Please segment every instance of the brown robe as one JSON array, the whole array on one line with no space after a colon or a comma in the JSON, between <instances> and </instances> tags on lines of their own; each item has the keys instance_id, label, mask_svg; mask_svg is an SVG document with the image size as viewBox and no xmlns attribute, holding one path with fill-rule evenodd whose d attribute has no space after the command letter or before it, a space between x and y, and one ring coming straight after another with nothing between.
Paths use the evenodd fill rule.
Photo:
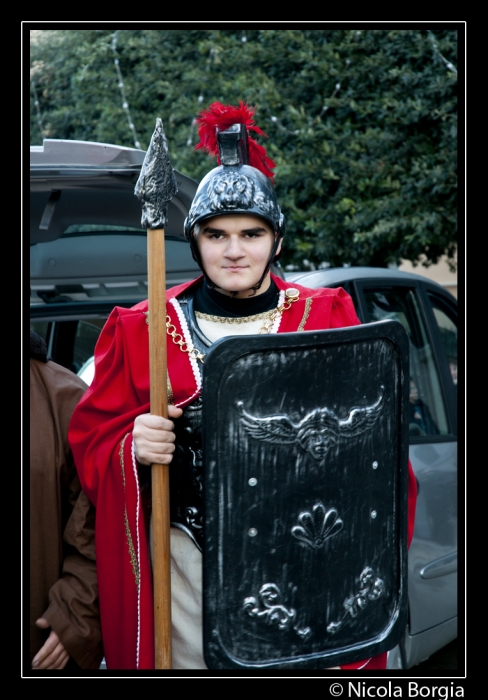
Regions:
<instances>
[{"instance_id":1,"label":"brown robe","mask_svg":"<svg viewBox=\"0 0 488 700\"><path fill-rule=\"evenodd\" d=\"M43 362L31 357L30 362L30 640L29 669L34 657L49 635L51 629L41 630L34 624L37 619L44 616L59 637L72 659L68 664L75 668L73 661L82 669L98 669L103 658L100 625L94 537L95 509L81 488L67 439L68 425L74 408L87 388L85 383L71 371L51 361Z\"/></svg>"}]
</instances>

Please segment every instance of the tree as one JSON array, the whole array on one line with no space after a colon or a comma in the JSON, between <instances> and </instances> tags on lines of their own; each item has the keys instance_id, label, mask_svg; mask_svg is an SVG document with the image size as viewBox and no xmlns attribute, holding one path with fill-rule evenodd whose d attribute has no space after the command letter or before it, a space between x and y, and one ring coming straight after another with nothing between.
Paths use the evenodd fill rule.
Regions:
<instances>
[{"instance_id":1,"label":"tree","mask_svg":"<svg viewBox=\"0 0 488 700\"><path fill-rule=\"evenodd\" d=\"M40 121L44 137L92 140L147 148L158 115L163 119L173 166L198 181L215 163L194 148L198 135L193 121L201 108L216 100L233 105L240 99L257 107L256 122L270 138L261 141L276 164L276 191L287 221L283 262L301 265L305 259L315 264L387 265L404 259L429 265L445 254L453 265L457 243L457 84L456 59L459 30L454 26L442 28L374 29L365 28L337 29L319 29L185 29L63 30L40 32L31 45L31 144L41 142Z\"/></svg>"}]
</instances>

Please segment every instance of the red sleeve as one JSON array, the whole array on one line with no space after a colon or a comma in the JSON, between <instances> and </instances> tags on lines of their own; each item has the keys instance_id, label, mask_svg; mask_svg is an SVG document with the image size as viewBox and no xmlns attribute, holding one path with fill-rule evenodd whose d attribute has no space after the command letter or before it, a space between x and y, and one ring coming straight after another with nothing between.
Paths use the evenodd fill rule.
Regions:
<instances>
[{"instance_id":1,"label":"red sleeve","mask_svg":"<svg viewBox=\"0 0 488 700\"><path fill-rule=\"evenodd\" d=\"M74 411L69 430L69 438L76 465L83 488L96 507L96 555L103 643L108 668L154 668L152 593L151 572L136 463L132 453L132 430L135 416L149 411L148 330L143 311L139 309L124 310L115 308L101 333L95 351L95 373L93 382Z\"/></svg>"},{"instance_id":2,"label":"red sleeve","mask_svg":"<svg viewBox=\"0 0 488 700\"><path fill-rule=\"evenodd\" d=\"M417 498L418 492L417 482L411 463L410 458L408 461L408 539L407 544L409 548L413 537Z\"/></svg>"},{"instance_id":3,"label":"red sleeve","mask_svg":"<svg viewBox=\"0 0 488 700\"><path fill-rule=\"evenodd\" d=\"M387 656L387 652L383 653L375 656L368 659L355 662L349 664L345 664L341 665L341 670L377 670L386 668Z\"/></svg>"},{"instance_id":4,"label":"red sleeve","mask_svg":"<svg viewBox=\"0 0 488 700\"><path fill-rule=\"evenodd\" d=\"M333 328L347 327L352 326L361 325L361 322L358 317L351 296L341 287L334 289L336 296L334 297L333 310L330 327Z\"/></svg>"},{"instance_id":5,"label":"red sleeve","mask_svg":"<svg viewBox=\"0 0 488 700\"><path fill-rule=\"evenodd\" d=\"M83 489L96 506L100 482L111 465L114 454L117 462L120 442L126 434L132 432L135 416L149 411L148 332L143 311L127 310L122 320L121 311L117 306L112 312L101 333L95 349L95 371L92 383L74 411L69 430L69 440Z\"/></svg>"}]
</instances>

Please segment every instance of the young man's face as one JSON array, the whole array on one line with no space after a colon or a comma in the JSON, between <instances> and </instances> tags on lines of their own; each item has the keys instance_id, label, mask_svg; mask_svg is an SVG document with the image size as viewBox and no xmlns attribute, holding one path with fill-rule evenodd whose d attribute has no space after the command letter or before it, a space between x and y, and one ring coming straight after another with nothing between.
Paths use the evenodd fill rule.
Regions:
<instances>
[{"instance_id":1,"label":"young man's face","mask_svg":"<svg viewBox=\"0 0 488 700\"><path fill-rule=\"evenodd\" d=\"M203 222L197 237L197 243L205 272L220 292L229 295L236 291L235 296L243 298L254 295L252 288L259 281L269 259L276 235L270 226L265 220L253 215L236 214L213 217ZM269 271L256 294L263 294L270 286L270 276Z\"/></svg>"}]
</instances>

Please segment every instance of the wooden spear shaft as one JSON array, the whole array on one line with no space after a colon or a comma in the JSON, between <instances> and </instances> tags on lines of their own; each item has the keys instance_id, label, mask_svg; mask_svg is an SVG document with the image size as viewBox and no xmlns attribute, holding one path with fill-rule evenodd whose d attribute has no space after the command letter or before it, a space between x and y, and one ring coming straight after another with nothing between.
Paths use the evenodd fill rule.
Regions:
<instances>
[{"instance_id":1,"label":"wooden spear shaft","mask_svg":"<svg viewBox=\"0 0 488 700\"><path fill-rule=\"evenodd\" d=\"M165 237L164 229L167 224L167 211L169 203L177 191L177 182L170 162L168 148L161 119L157 118L154 132L143 162L134 193L140 201L142 208L141 225L147 230L148 274L149 365L150 373L150 413L168 418L167 385ZM152 496L152 549L154 596L155 662L156 669L172 669L171 587L169 465L153 464L151 468Z\"/></svg>"},{"instance_id":2,"label":"wooden spear shaft","mask_svg":"<svg viewBox=\"0 0 488 700\"><path fill-rule=\"evenodd\" d=\"M169 465L153 464L151 468L152 496L154 610L155 644L155 669L172 669L172 659L170 536ZM168 411L166 381L167 373L166 338L166 303L165 246L164 229L148 230L148 280L149 294L148 305L150 356L150 410L153 415L168 417Z\"/></svg>"}]
</instances>

